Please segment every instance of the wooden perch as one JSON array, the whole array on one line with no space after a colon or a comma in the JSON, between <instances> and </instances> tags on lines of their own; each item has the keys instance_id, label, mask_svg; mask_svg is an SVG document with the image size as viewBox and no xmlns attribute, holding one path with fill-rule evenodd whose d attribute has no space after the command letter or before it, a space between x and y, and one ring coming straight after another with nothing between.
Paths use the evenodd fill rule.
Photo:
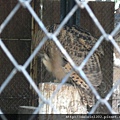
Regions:
<instances>
[{"instance_id":1,"label":"wooden perch","mask_svg":"<svg viewBox=\"0 0 120 120\"><path fill-rule=\"evenodd\" d=\"M51 102L52 102L53 105L56 109L58 113L63 114L85 114L87 113L87 109L86 106L81 103L81 99L78 91L78 88L76 88L73 86L69 84L64 84L58 92L56 93ZM48 99L52 96L53 92L55 91L59 84L60 83L55 83L48 82L44 83L40 83L39 85L40 91L45 98ZM54 112L49 105L45 104L44 104L39 113L42 114L54 114ZM39 99L39 103L43 102L41 101L43 100Z\"/></svg>"}]
</instances>

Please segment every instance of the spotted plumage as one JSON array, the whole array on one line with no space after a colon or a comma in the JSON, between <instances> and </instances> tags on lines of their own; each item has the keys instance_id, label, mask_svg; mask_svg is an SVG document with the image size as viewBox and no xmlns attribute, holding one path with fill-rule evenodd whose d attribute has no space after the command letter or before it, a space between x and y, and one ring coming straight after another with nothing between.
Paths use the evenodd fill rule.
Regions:
<instances>
[{"instance_id":1,"label":"spotted plumage","mask_svg":"<svg viewBox=\"0 0 120 120\"><path fill-rule=\"evenodd\" d=\"M73 27L65 26L64 26L57 37L70 56L77 65L80 65L89 52L97 41L89 32L77 26L71 26ZM65 75L72 70L72 68L70 64L66 58L61 52L52 40L48 40L43 46L40 52L44 53L42 60L48 71L52 73L56 78L57 79L61 81L62 77L63 79ZM101 47L100 46L90 58L86 65L84 66L83 70L89 79L93 86L97 87L101 84L102 78L102 76L100 64L99 60L102 55L103 55L103 52ZM70 80L79 88L79 90L83 103L90 106L91 107L94 103L94 96L91 91L89 87L80 75L79 75L74 70L70 76ZM45 35L43 31L41 30L40 29L36 35L35 42L36 46L42 39ZM47 30L52 33L57 29L58 25L54 24L55 25L49 26L48 25Z\"/></svg>"}]
</instances>

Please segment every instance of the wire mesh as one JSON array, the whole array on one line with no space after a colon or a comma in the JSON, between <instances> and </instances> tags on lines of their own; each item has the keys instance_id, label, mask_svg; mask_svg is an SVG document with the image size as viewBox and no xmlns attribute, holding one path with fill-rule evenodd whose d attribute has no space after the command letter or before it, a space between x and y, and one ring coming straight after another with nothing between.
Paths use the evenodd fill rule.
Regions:
<instances>
[{"instance_id":1,"label":"wire mesh","mask_svg":"<svg viewBox=\"0 0 120 120\"><path fill-rule=\"evenodd\" d=\"M92 85L82 69L82 68L94 52L100 45L102 41L106 42L107 45L109 40L110 41L110 45L112 44L115 49L118 53L119 56L120 52L119 44L114 38L114 37L117 33L118 37L117 38L119 42L119 38L120 22L117 21L116 25L115 23L115 29L109 31L109 26L106 21L106 24L102 26L98 20L92 9L90 8L88 3L87 1L83 1L75 0L76 4L75 5L72 9L66 16L54 33L49 33L49 32L44 24L44 20L40 19L34 10L31 5L31 0L20 0L14 4L16 4L15 6L3 21L0 26L0 34L2 34L4 29L6 30L9 23L17 13L21 6L25 9L27 9L39 26L45 34L46 35L31 54L24 63L23 65L13 56L12 52L10 52L8 48L4 43L1 37L0 42L0 46L3 52L2 54L5 54L10 63L13 67L10 71L9 74L5 72L5 74L0 76L4 76L4 81L1 82L1 85L0 90L1 96L5 94L10 94L5 92L6 88L10 86L8 85L11 84L11 85L15 82L12 78L16 76L15 74L20 71L20 75L24 76L26 80L23 84L27 84L29 83L36 94L43 102L36 107L36 110L32 113L38 113L41 107L45 104L49 105L53 110L54 113L59 113L55 107L52 103L50 99L48 100L42 95L39 89L39 88L32 78L27 70L27 68L31 62L37 54L47 40L48 38L53 40L53 41L64 55L69 61L74 70L79 71L80 75L83 77L86 82L90 87L94 95L96 96L97 100L95 106L91 109L90 114L94 113L98 106L104 104L109 111L113 114L115 113L119 113L119 109L116 108L120 108L120 92L119 94L120 88L120 82L119 77L115 78L119 71L119 68L115 68L113 76L114 81L115 80L114 85L115 87L109 86L111 87L106 86L110 89L105 90L107 91L106 95L103 99L102 96L103 95L99 95L95 88ZM90 51L89 53L83 61L80 66L76 66L74 62L69 55L65 50L65 49L59 41L58 37L57 36L61 30L71 17L76 11L78 9L86 9L86 10L88 14L96 25L100 33L99 39L98 39L96 43ZM118 97L113 97L114 103L112 103L112 107L109 102L110 98L113 93L115 94L113 95ZM53 17L48 17L44 19L52 19L53 23L54 23ZM1 113L5 114L4 113L4 108L1 108L0 114ZM43 76L46 76L46 73L43 70ZM17 92L16 94L18 95L18 91L14 90L13 91L13 92ZM30 33L27 33L28 37L26 38L30 37ZM14 84L14 85L17 90L17 84ZM18 104L22 104L21 101L18 101ZM5 115L0 118L5 119ZM46 7L47 10L54 8L54 7L47 9L47 6ZM113 73L108 73L106 77L108 77L108 75ZM2 103L4 104L5 101L3 99ZM59 16L55 18L59 20ZM64 80L60 83L64 84ZM49 24L46 21L45 25ZM9 107L14 107L14 104ZM26 25L28 19L26 18ZM105 49L106 53L109 51ZM110 65L111 67L112 65L112 60ZM106 84L112 84L107 82ZM105 58L108 55L106 54ZM56 96L57 92L55 92ZM55 10L52 11L56 12ZM15 98L18 99L19 97ZM23 28L22 31L24 31ZM109 53L112 54L112 53L113 52ZM8 69L5 70L8 71ZM52 13L55 14L57 13Z\"/></svg>"}]
</instances>

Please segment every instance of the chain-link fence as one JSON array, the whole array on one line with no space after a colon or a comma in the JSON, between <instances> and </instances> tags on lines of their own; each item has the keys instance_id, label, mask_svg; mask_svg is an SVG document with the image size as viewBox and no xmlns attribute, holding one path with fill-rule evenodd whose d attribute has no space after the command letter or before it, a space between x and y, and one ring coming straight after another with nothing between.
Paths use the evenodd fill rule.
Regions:
<instances>
[{"instance_id":1,"label":"chain-link fence","mask_svg":"<svg viewBox=\"0 0 120 120\"><path fill-rule=\"evenodd\" d=\"M0 90L1 95L3 93L10 94L6 92L5 91L9 84L12 84L11 81L16 84L14 84L15 88L14 88L13 92L16 92L17 96L16 99L21 98L18 94L17 87L20 83L18 83L19 81L26 85L29 89L29 85L30 83L30 88L32 88L35 94L42 102L38 104L34 111L33 110L32 114L40 113L39 112L42 108L44 104L48 104L55 114L59 112L51 101L56 96L58 92L62 87L67 80L70 74L68 74L64 77L62 81L57 87L54 91L51 98L50 99L46 99L39 89L38 84L30 74L31 71L27 70L29 66L33 60L47 40L47 39L51 39L56 45L69 62L75 71L77 71L80 75L85 81L88 85L92 91L96 98L96 102L94 106L90 109L89 114L94 114L99 105L104 105L109 111L111 114L119 113L118 108L116 111L116 107L120 107L120 95L120 88L119 90L120 83L119 76L118 78L114 78L114 74L113 77L115 80L114 84L115 85L111 86L111 82L107 82L102 84L103 85L105 84L110 87L106 90L107 92L105 96L100 95L99 93L93 86L82 69L86 64L89 59L94 53L101 44L101 43L105 42L106 46L110 43L109 49L112 44L118 53L118 57L120 53L120 50L119 45L114 38L114 37L117 33L117 39L119 39L120 23L118 20L117 23L110 33L107 32L101 24L96 16L93 12L93 9L91 9L87 1L83 1L75 0L75 4L76 3L70 11L65 17L59 25L59 27L53 32L55 33L50 33L47 28L43 23L45 22L41 20L43 16L38 17L38 16L33 8L33 5L31 0L19 0L11 11L9 15L4 19L0 26L0 34L2 34L9 23L12 19L17 13L21 6L25 9L27 9L32 16L33 20L35 20L39 27L45 34L40 42L35 49L31 54L31 55L26 53L26 55L24 54L27 58L25 58L25 62L19 63L19 58L15 58L12 53L4 42L3 41L1 36L0 41L0 45L1 49L3 52L1 56L7 56L10 62L10 65L12 62L12 69L8 71L10 72L4 72L8 74L2 74L0 76L4 76L5 75L4 80L5 81L0 81L1 85ZM79 67L75 64L71 57L66 51L64 47L62 45L57 37L61 30L65 25L68 21L78 9L84 10L85 9L92 20L97 27L97 28L100 33L100 35L92 48ZM108 57L111 61L111 63L108 63L105 59L108 53L109 54L111 55L114 53L110 52L111 50L106 49L105 51L104 60L105 64L107 64L112 68L113 68L112 64L112 56L110 59L108 54ZM112 103L108 101L111 100L111 97L116 90L117 92L117 97L113 97L118 101L116 103ZM110 69L109 68L105 68L105 70L103 66L103 71L106 72L102 75L106 77L112 76L112 72L108 73L106 69ZM0 117L4 120L6 120L6 116L5 115L4 110L1 106L0 114L4 114ZM17 82L12 80L16 75L16 74L20 77L23 76ZM27 92L29 95L25 98L30 98L32 94L30 90L26 90L22 92ZM23 34L29 36L30 32L26 34L26 30L21 29L21 32L25 31L24 32ZM115 76L119 74L119 68L120 70L119 66L116 71ZM30 105L28 99L25 99L26 104L23 105ZM106 20L106 25L102 25L105 26L107 30L108 29L110 28L107 26L107 22ZM22 44L18 43L22 48L26 48ZM53 17L49 17L50 21L52 18L53 24L54 22ZM1 62L3 66L0 67L6 67L3 62ZM1 98L3 100L0 104L5 102L3 101L6 101ZM20 38L21 37L18 33L18 38ZM10 30L7 31L9 31L13 30L12 29L12 25ZM21 105L21 101L17 102ZM23 78L25 78L25 81L22 81ZM48 22L44 24L50 24L49 22ZM43 19L49 19L47 17ZM12 32L8 32L8 33L12 33L13 34ZM22 37L25 38L26 38L26 36ZM103 44L104 48L106 47ZM20 53L15 53L18 54L22 54ZM117 61L118 64L120 61ZM19 76L17 73L20 73ZM51 7L51 9L53 8L55 7ZM29 24L27 28L28 30ZM30 49L29 47L29 51L30 53ZM114 61L116 60L114 57ZM21 85L21 89L23 88ZM55 10L52 11L56 12ZM26 20L28 20L27 17ZM22 57L22 55L19 56Z\"/></svg>"}]
</instances>

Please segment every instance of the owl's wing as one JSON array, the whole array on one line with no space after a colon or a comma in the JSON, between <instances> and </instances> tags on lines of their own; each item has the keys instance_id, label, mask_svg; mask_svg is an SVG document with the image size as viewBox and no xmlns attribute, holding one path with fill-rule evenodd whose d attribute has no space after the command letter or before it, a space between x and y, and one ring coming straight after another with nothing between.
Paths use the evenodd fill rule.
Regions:
<instances>
[{"instance_id":1,"label":"owl's wing","mask_svg":"<svg viewBox=\"0 0 120 120\"><path fill-rule=\"evenodd\" d=\"M80 65L88 54L89 52L97 41L97 39L95 38L89 33L85 30L75 26L71 27L66 26L66 27L63 28L58 36L58 38L62 44L73 60L77 65ZM102 74L100 64L100 57L102 57L104 53L101 47L100 46L90 58L87 63L84 67L83 70L93 85L94 86L99 86L101 84L102 78ZM62 57L66 60L65 56L62 55Z\"/></svg>"}]
</instances>

